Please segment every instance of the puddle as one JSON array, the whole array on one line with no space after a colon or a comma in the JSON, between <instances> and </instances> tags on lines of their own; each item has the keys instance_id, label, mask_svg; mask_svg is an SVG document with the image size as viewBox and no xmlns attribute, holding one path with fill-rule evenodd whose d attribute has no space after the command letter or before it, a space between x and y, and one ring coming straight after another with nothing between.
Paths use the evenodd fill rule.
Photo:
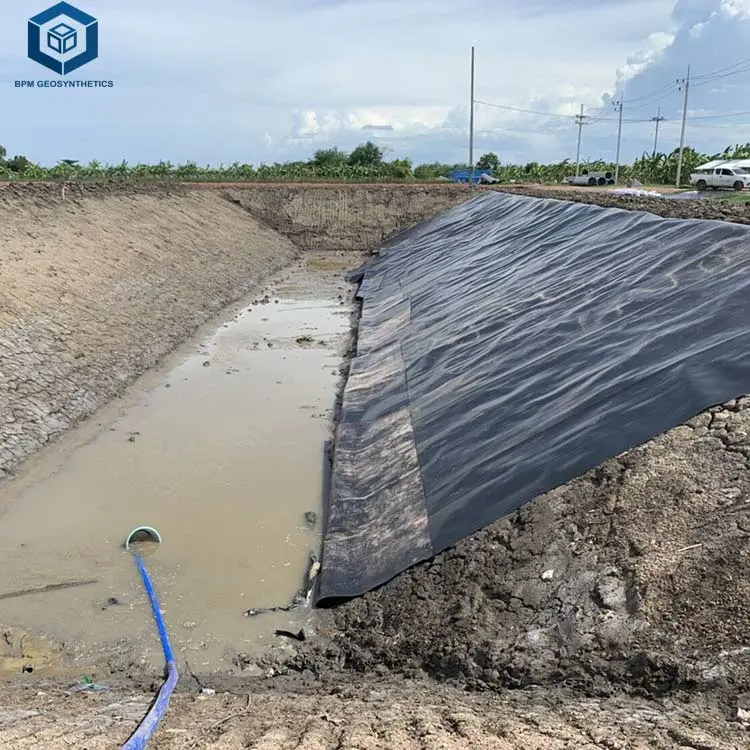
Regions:
<instances>
[{"instance_id":1,"label":"puddle","mask_svg":"<svg viewBox=\"0 0 750 750\"><path fill-rule=\"evenodd\" d=\"M152 376L147 388L140 382L120 404L108 407L83 427L50 448L26 477L10 484L0 505L0 621L66 644L78 667L91 664L114 666L120 658L159 669L163 662L156 630L133 558L123 547L124 538L135 526L146 525L157 528L163 541L145 561L160 597L172 643L180 663L186 656L193 671L234 670L233 657L238 650L255 656L274 641L274 629L297 630L308 611L276 612L247 618L246 610L287 604L301 587L311 552L319 547L319 522L312 530L304 514L313 510L320 518L324 444L330 434L330 419L348 318L338 296L346 285L320 284L321 270L301 273L301 281L276 286L277 297L243 311L176 357L174 368ZM2 594L64 582L94 579L96 583L9 598Z\"/></svg>"}]
</instances>

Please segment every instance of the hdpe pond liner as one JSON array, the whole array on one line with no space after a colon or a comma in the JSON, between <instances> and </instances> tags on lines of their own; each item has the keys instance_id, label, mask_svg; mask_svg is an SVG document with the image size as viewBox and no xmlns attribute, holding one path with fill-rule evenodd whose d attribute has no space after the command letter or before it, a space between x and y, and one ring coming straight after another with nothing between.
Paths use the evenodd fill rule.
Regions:
<instances>
[{"instance_id":1,"label":"hdpe pond liner","mask_svg":"<svg viewBox=\"0 0 750 750\"><path fill-rule=\"evenodd\" d=\"M383 247L375 260L356 274L362 306L357 351L345 389L336 439L317 602L362 594L553 488L679 424L711 406L750 392L750 227L716 221L663 219L648 213L489 192L403 233Z\"/></svg>"}]
</instances>

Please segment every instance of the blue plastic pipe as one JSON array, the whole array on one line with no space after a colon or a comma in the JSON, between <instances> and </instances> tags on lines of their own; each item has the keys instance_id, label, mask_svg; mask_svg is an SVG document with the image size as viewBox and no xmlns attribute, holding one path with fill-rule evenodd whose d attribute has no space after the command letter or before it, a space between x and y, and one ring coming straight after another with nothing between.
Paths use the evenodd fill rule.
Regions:
<instances>
[{"instance_id":1,"label":"blue plastic pipe","mask_svg":"<svg viewBox=\"0 0 750 750\"><path fill-rule=\"evenodd\" d=\"M136 561L148 595L158 630L166 662L167 677L149 711L133 734L123 746L121 750L144 750L157 729L168 708L170 699L178 680L178 674L174 657L158 599L146 567L141 556L136 554Z\"/></svg>"}]
</instances>

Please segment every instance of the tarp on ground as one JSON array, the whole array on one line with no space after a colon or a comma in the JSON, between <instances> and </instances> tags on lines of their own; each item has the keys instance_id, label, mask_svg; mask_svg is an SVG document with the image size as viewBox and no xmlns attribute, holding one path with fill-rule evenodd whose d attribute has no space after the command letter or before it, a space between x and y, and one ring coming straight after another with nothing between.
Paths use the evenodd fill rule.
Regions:
<instances>
[{"instance_id":1,"label":"tarp on ground","mask_svg":"<svg viewBox=\"0 0 750 750\"><path fill-rule=\"evenodd\" d=\"M648 213L489 192L396 237L360 272L362 309L356 353L345 389L336 440L317 601L361 594L516 509L528 501L713 406L750 391L750 227L716 221L664 219Z\"/></svg>"}]
</instances>

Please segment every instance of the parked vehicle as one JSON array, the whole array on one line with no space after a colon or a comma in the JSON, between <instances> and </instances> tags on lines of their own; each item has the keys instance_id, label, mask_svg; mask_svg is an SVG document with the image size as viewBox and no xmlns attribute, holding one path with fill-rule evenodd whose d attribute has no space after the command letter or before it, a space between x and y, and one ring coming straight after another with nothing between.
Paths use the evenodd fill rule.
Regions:
<instances>
[{"instance_id":1,"label":"parked vehicle","mask_svg":"<svg viewBox=\"0 0 750 750\"><path fill-rule=\"evenodd\" d=\"M725 162L708 162L690 175L690 183L695 186L698 191L704 191L710 188L714 190L721 189L732 189L739 191L750 187L750 168L729 161Z\"/></svg>"}]
</instances>

